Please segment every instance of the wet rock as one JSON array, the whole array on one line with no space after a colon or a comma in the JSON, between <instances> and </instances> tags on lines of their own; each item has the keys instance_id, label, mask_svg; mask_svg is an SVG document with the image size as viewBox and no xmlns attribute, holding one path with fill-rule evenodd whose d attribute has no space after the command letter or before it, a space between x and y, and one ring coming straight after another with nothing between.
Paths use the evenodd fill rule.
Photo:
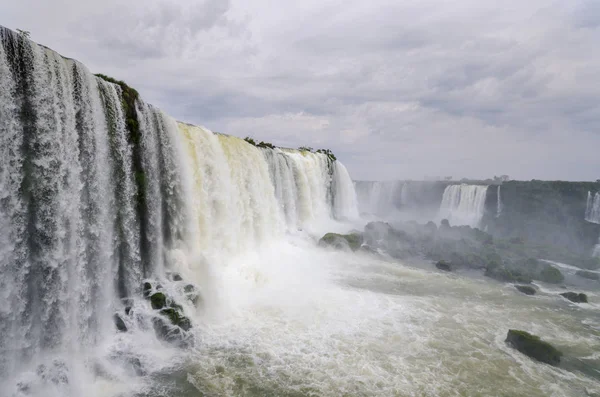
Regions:
<instances>
[{"instance_id":1,"label":"wet rock","mask_svg":"<svg viewBox=\"0 0 600 397\"><path fill-rule=\"evenodd\" d=\"M522 353L538 361L546 363L554 366L559 365L562 353L550 344L542 340L537 336L528 333L524 331L510 329L508 332L505 342L510 346Z\"/></svg>"},{"instance_id":2,"label":"wet rock","mask_svg":"<svg viewBox=\"0 0 600 397\"><path fill-rule=\"evenodd\" d=\"M147 298L151 295L152 288L152 284L149 282L144 282L143 287L143 296Z\"/></svg>"},{"instance_id":3,"label":"wet rock","mask_svg":"<svg viewBox=\"0 0 600 397\"><path fill-rule=\"evenodd\" d=\"M128 316L132 314L132 306L126 306L124 310L126 315L128 315Z\"/></svg>"},{"instance_id":4,"label":"wet rock","mask_svg":"<svg viewBox=\"0 0 600 397\"><path fill-rule=\"evenodd\" d=\"M166 295L161 292L157 292L150 296L151 305L154 310L163 309L166 305Z\"/></svg>"},{"instance_id":5,"label":"wet rock","mask_svg":"<svg viewBox=\"0 0 600 397\"><path fill-rule=\"evenodd\" d=\"M342 248L349 247L352 251L356 251L361 247L362 243L362 236L356 233L352 234L346 234L346 235L334 233L328 233L323 236L319 242L319 245L326 246L331 246L335 248Z\"/></svg>"},{"instance_id":6,"label":"wet rock","mask_svg":"<svg viewBox=\"0 0 600 397\"><path fill-rule=\"evenodd\" d=\"M539 276L535 277L541 281L554 284L558 284L564 282L564 277L562 273L556 268L548 264L544 266L542 270L540 271Z\"/></svg>"},{"instance_id":7,"label":"wet rock","mask_svg":"<svg viewBox=\"0 0 600 397\"><path fill-rule=\"evenodd\" d=\"M115 313L113 316L113 319L115 323L115 325L118 331L123 332L127 332L127 327L124 321L119 314Z\"/></svg>"},{"instance_id":8,"label":"wet rock","mask_svg":"<svg viewBox=\"0 0 600 397\"><path fill-rule=\"evenodd\" d=\"M506 282L531 283L532 279L528 275L524 274L519 271L514 269L510 269L503 265L494 264L489 264L483 276L489 277L503 282Z\"/></svg>"},{"instance_id":9,"label":"wet rock","mask_svg":"<svg viewBox=\"0 0 600 397\"><path fill-rule=\"evenodd\" d=\"M600 274L588 271L587 271L580 270L579 272L578 270L575 274L580 277L585 278L592 280L596 280L596 281L600 280Z\"/></svg>"},{"instance_id":10,"label":"wet rock","mask_svg":"<svg viewBox=\"0 0 600 397\"><path fill-rule=\"evenodd\" d=\"M560 295L571 301L575 303L588 303L588 299L586 294L582 293L568 292L564 292L566 293L561 293Z\"/></svg>"},{"instance_id":11,"label":"wet rock","mask_svg":"<svg viewBox=\"0 0 600 397\"><path fill-rule=\"evenodd\" d=\"M436 268L440 269L440 270L449 272L453 270L452 269L451 264L443 260L436 262Z\"/></svg>"},{"instance_id":12,"label":"wet rock","mask_svg":"<svg viewBox=\"0 0 600 397\"><path fill-rule=\"evenodd\" d=\"M182 276L178 273L174 272L169 272L168 271L167 276L171 281L181 281L183 280Z\"/></svg>"},{"instance_id":13,"label":"wet rock","mask_svg":"<svg viewBox=\"0 0 600 397\"><path fill-rule=\"evenodd\" d=\"M515 285L515 288L519 291L527 295L535 295L537 291L536 290L534 287L525 285Z\"/></svg>"},{"instance_id":14,"label":"wet rock","mask_svg":"<svg viewBox=\"0 0 600 397\"><path fill-rule=\"evenodd\" d=\"M188 317L180 317L179 323L178 326L185 331L189 331L192 327L191 322Z\"/></svg>"},{"instance_id":15,"label":"wet rock","mask_svg":"<svg viewBox=\"0 0 600 397\"><path fill-rule=\"evenodd\" d=\"M190 320L186 317L178 310L174 308L169 308L163 309L160 313L168 318L172 324L181 328L185 331L187 331L191 328L191 324Z\"/></svg>"}]
</instances>

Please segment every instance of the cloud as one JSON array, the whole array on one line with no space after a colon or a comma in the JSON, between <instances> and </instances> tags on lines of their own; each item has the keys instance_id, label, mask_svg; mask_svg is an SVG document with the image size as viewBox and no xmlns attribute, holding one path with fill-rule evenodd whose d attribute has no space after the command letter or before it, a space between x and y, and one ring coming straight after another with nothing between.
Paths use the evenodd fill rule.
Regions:
<instances>
[{"instance_id":1,"label":"cloud","mask_svg":"<svg viewBox=\"0 0 600 397\"><path fill-rule=\"evenodd\" d=\"M311 0L296 3L267 1L173 0L80 2L73 0L58 0L50 6L42 0L26 0L0 5L8 27L30 29L34 39L87 64L90 69L124 79L137 88L145 98L178 119L204 125L211 129L294 147L302 145L332 148L356 179L420 178L426 175L448 175L485 178L499 173L525 179L597 179L600 168L600 87L600 54L595 50L600 40L600 8L595 0L561 2L508 0L500 4L475 0L442 1L438 0L375 0L371 1Z\"/></svg>"}]
</instances>

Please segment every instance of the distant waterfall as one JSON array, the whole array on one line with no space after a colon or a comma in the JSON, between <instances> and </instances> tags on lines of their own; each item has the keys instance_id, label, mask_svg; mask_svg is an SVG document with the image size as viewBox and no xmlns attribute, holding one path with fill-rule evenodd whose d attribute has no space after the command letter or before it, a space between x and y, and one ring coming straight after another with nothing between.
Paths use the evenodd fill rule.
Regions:
<instances>
[{"instance_id":1,"label":"distant waterfall","mask_svg":"<svg viewBox=\"0 0 600 397\"><path fill-rule=\"evenodd\" d=\"M398 197L402 198L402 190L404 183L397 181L376 181L362 182L356 182L356 191L358 198L358 205L361 213L383 216L388 215L398 209L401 203L397 201Z\"/></svg>"},{"instance_id":2,"label":"distant waterfall","mask_svg":"<svg viewBox=\"0 0 600 397\"><path fill-rule=\"evenodd\" d=\"M0 388L17 373L32 374L46 352L69 356L58 365L78 368L88 364L83 354L115 332L112 316L117 308L122 309L123 299L140 294L143 279L150 277L161 278L173 264L173 254L185 258L196 252L217 252L222 256L238 254L283 235L284 231L307 227L317 221L358 217L356 194L345 166L323 154L276 149L259 149L241 139L178 122L147 103L122 86L92 75L85 66L0 26L0 298Z\"/></svg>"},{"instance_id":3,"label":"distant waterfall","mask_svg":"<svg viewBox=\"0 0 600 397\"><path fill-rule=\"evenodd\" d=\"M483 215L485 207L485 203L488 186L460 184L462 185L448 185L444 191L442 201L439 212L439 219L448 219L451 225L467 225L473 227L478 227Z\"/></svg>"},{"instance_id":4,"label":"distant waterfall","mask_svg":"<svg viewBox=\"0 0 600 397\"><path fill-rule=\"evenodd\" d=\"M594 223L600 224L600 192L598 192L593 195L588 191L587 203L586 208L585 216L585 220L589 222Z\"/></svg>"},{"instance_id":5,"label":"distant waterfall","mask_svg":"<svg viewBox=\"0 0 600 397\"><path fill-rule=\"evenodd\" d=\"M501 185L498 185L497 192L497 206L496 217L498 217L501 215L503 207L502 208L501 193Z\"/></svg>"}]
</instances>

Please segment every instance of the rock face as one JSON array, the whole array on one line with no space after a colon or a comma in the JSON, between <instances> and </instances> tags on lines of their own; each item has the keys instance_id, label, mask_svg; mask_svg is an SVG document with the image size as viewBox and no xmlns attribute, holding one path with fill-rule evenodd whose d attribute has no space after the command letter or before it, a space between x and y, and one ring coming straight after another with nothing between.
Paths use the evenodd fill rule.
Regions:
<instances>
[{"instance_id":1,"label":"rock face","mask_svg":"<svg viewBox=\"0 0 600 397\"><path fill-rule=\"evenodd\" d=\"M505 342L512 347L524 354L538 361L546 363L555 366L559 364L562 353L550 344L541 340L538 336L532 335L524 331L510 329L508 332Z\"/></svg>"},{"instance_id":2,"label":"rock face","mask_svg":"<svg viewBox=\"0 0 600 397\"><path fill-rule=\"evenodd\" d=\"M575 303L588 303L588 299L586 294L582 293L568 292L564 292L566 293L561 293L560 295L571 301Z\"/></svg>"},{"instance_id":3,"label":"rock face","mask_svg":"<svg viewBox=\"0 0 600 397\"><path fill-rule=\"evenodd\" d=\"M347 234L327 233L319 240L319 245L326 246L331 246L335 248L342 248L349 247L352 251L356 251L361 247L362 243L362 236L357 233Z\"/></svg>"},{"instance_id":4,"label":"rock face","mask_svg":"<svg viewBox=\"0 0 600 397\"><path fill-rule=\"evenodd\" d=\"M452 269L451 264L443 260L436 262L436 268L440 269L440 270L449 272L453 270Z\"/></svg>"},{"instance_id":5,"label":"rock face","mask_svg":"<svg viewBox=\"0 0 600 397\"><path fill-rule=\"evenodd\" d=\"M537 291L536 290L534 287L525 285L515 285L515 288L519 291L527 295L535 295Z\"/></svg>"}]
</instances>

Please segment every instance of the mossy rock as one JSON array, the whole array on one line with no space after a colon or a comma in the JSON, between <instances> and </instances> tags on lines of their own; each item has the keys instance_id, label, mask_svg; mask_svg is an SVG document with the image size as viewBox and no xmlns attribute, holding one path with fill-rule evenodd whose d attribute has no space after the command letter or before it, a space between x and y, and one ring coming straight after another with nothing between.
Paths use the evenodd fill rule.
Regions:
<instances>
[{"instance_id":1,"label":"mossy rock","mask_svg":"<svg viewBox=\"0 0 600 397\"><path fill-rule=\"evenodd\" d=\"M157 292L150 296L151 305L154 310L158 310L164 308L166 305L166 295L161 292Z\"/></svg>"},{"instance_id":2,"label":"mossy rock","mask_svg":"<svg viewBox=\"0 0 600 397\"><path fill-rule=\"evenodd\" d=\"M588 299L586 294L582 293L568 292L564 292L566 293L561 293L560 295L571 301L575 303L588 303Z\"/></svg>"},{"instance_id":3,"label":"mossy rock","mask_svg":"<svg viewBox=\"0 0 600 397\"><path fill-rule=\"evenodd\" d=\"M585 278L592 280L596 280L596 281L600 280L600 274L588 271L587 271L580 270L579 272L578 270L575 274L580 277Z\"/></svg>"},{"instance_id":4,"label":"mossy rock","mask_svg":"<svg viewBox=\"0 0 600 397\"><path fill-rule=\"evenodd\" d=\"M537 291L536 290L534 287L526 285L515 285L515 288L519 291L527 295L535 295Z\"/></svg>"},{"instance_id":5,"label":"mossy rock","mask_svg":"<svg viewBox=\"0 0 600 397\"><path fill-rule=\"evenodd\" d=\"M502 265L497 265L493 264L495 265L488 266L484 274L487 278L488 277L495 279L499 281L508 282L527 283L531 283L532 279L528 276L518 271L513 269L509 269Z\"/></svg>"},{"instance_id":6,"label":"mossy rock","mask_svg":"<svg viewBox=\"0 0 600 397\"><path fill-rule=\"evenodd\" d=\"M357 233L346 234L328 233L319 240L319 245L331 246L337 248L343 248L347 246L353 251L360 249L363 239L361 235Z\"/></svg>"},{"instance_id":7,"label":"mossy rock","mask_svg":"<svg viewBox=\"0 0 600 397\"><path fill-rule=\"evenodd\" d=\"M436 268L440 269L440 270L449 272L452 271L452 267L450 263L443 260L436 262Z\"/></svg>"},{"instance_id":8,"label":"mossy rock","mask_svg":"<svg viewBox=\"0 0 600 397\"><path fill-rule=\"evenodd\" d=\"M174 325L179 327L185 331L187 331L191 328L191 324L190 319L182 315L180 311L174 308L167 308L160 311L161 314L169 318L170 322Z\"/></svg>"},{"instance_id":9,"label":"mossy rock","mask_svg":"<svg viewBox=\"0 0 600 397\"><path fill-rule=\"evenodd\" d=\"M505 342L512 347L524 354L538 361L546 363L555 366L559 364L562 354L560 351L550 344L542 340L537 336L528 333L524 331L511 329L508 332Z\"/></svg>"},{"instance_id":10,"label":"mossy rock","mask_svg":"<svg viewBox=\"0 0 600 397\"><path fill-rule=\"evenodd\" d=\"M550 265L545 265L543 269L538 273L540 274L536 277L541 281L554 284L558 284L564 282L564 277L562 273L556 268Z\"/></svg>"}]
</instances>

